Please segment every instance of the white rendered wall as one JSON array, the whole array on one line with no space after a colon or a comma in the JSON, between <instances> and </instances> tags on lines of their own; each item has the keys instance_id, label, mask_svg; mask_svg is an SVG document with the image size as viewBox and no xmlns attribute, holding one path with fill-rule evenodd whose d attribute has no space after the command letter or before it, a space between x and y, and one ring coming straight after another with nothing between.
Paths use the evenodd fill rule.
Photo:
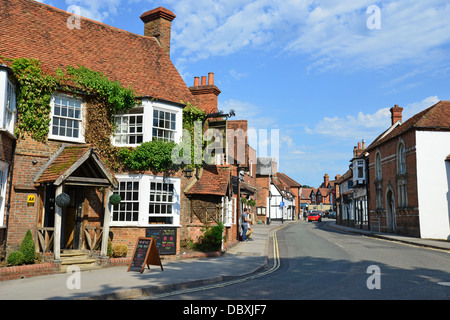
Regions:
<instances>
[{"instance_id":1,"label":"white rendered wall","mask_svg":"<svg viewBox=\"0 0 450 320\"><path fill-rule=\"evenodd\" d=\"M419 215L421 238L444 239L450 239L450 210L449 206L450 198L450 162L445 160L450 153L450 132L446 132L416 131L417 180L419 211Z\"/></svg>"}]
</instances>

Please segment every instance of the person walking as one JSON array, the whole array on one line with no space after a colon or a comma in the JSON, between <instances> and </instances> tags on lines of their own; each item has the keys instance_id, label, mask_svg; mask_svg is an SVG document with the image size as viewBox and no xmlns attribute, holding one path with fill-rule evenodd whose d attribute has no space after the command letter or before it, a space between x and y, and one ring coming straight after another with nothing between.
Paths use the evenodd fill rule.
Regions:
<instances>
[{"instance_id":1,"label":"person walking","mask_svg":"<svg viewBox=\"0 0 450 320\"><path fill-rule=\"evenodd\" d=\"M247 212L247 208L245 208L242 213L241 216L242 235L242 241L247 241L247 234L246 236L248 229L248 222L249 220Z\"/></svg>"}]
</instances>

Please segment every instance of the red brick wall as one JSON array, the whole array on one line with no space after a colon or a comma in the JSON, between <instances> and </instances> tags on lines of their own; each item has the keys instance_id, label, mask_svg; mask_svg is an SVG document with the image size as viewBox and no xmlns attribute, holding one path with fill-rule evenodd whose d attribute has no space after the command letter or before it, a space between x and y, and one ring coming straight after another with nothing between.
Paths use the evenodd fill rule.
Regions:
<instances>
[{"instance_id":1,"label":"red brick wall","mask_svg":"<svg viewBox=\"0 0 450 320\"><path fill-rule=\"evenodd\" d=\"M393 192L395 205L396 233L419 237L420 233L418 205L417 186L416 158L415 147L415 131L409 131L401 136L379 146L375 149L369 151L369 184L368 188L369 194L369 203L370 221L374 221L373 228L378 228L378 219L380 222L381 232L393 232L389 225L386 208L386 197L387 189L390 187ZM398 201L399 197L397 183L397 149L400 138L405 143L406 155L407 189L408 206L404 208L398 207ZM381 154L382 164L382 186L383 206L382 210L377 210L376 205L375 172L375 158L378 150Z\"/></svg>"},{"instance_id":2,"label":"red brick wall","mask_svg":"<svg viewBox=\"0 0 450 320\"><path fill-rule=\"evenodd\" d=\"M49 275L59 273L61 265L53 263L44 263L40 264L28 265L19 266L4 268L0 268L0 281L19 279L24 278L28 278L36 276Z\"/></svg>"},{"instance_id":3,"label":"red brick wall","mask_svg":"<svg viewBox=\"0 0 450 320\"><path fill-rule=\"evenodd\" d=\"M11 194L11 202L7 241L7 253L17 250L26 233L30 229L35 240L37 227L39 206L41 205L41 200L34 185L33 179L42 167L59 148L62 143L50 141L45 144L35 141L26 135L25 138L17 142L13 176L12 182L13 186ZM36 200L34 206L28 206L27 201L28 195L34 195Z\"/></svg>"}]
</instances>

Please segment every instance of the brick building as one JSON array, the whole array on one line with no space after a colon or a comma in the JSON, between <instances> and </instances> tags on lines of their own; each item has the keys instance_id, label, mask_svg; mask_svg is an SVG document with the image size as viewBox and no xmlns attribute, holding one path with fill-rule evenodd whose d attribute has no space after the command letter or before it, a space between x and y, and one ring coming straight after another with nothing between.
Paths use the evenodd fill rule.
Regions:
<instances>
[{"instance_id":1,"label":"brick building","mask_svg":"<svg viewBox=\"0 0 450 320\"><path fill-rule=\"evenodd\" d=\"M371 227L379 228L381 232L389 232L424 238L431 238L448 240L450 236L449 211L450 166L448 159L450 152L450 101L441 101L436 104L413 116L405 122L402 121L402 108L396 105L391 109L391 127L374 140L367 148L369 165L369 182L368 186L370 215L369 220Z\"/></svg>"},{"instance_id":2,"label":"brick building","mask_svg":"<svg viewBox=\"0 0 450 320\"><path fill-rule=\"evenodd\" d=\"M53 251L55 259L59 258L61 249L101 250L101 255L105 257L108 237L112 239L112 245L125 244L131 252L138 237L146 236L148 231L164 228L174 230L176 235L175 254L180 253L180 238L199 234L197 229L193 228L192 198L197 186L192 187L197 178L221 181L220 186L209 191L208 196L216 203L228 203L232 193L230 168L202 168L199 175L188 177L180 170L159 173L151 170L138 171L125 171L120 167L110 168L107 159L110 146L117 148L133 148L155 139L179 142L182 135L182 111L188 101L212 114L217 110L217 97L220 92L213 82L213 73L209 74L209 82L202 81L203 86L196 81L194 87L188 88L170 59L170 36L171 22L176 16L170 11L161 7L142 14L144 35L135 34L84 18L79 17L79 29L67 26L72 14L44 4L29 0L0 1L0 42L0 96L1 116L0 188L0 238L8 251L16 250L29 228L32 232L39 251ZM12 61L20 58L37 59L41 64L42 69L54 74L58 68L65 70L69 66L82 66L103 74L110 80L119 82L123 87L131 87L140 103L126 112L113 115L115 127L110 124L110 114L97 112L98 98L78 88L62 87L52 93L49 118L49 132L43 141L37 141L26 133L19 140L14 137L14 123L16 115L14 94L18 86L11 68ZM223 210L235 210L231 205L214 209L221 219L231 215L229 229L237 233L237 219L235 212L223 214ZM97 144L98 128L105 124L113 134ZM122 203L113 206L109 201L111 193L120 194ZM71 201L63 206L57 197L63 193L69 195ZM206 207L200 215L207 221L211 220Z\"/></svg>"}]
</instances>

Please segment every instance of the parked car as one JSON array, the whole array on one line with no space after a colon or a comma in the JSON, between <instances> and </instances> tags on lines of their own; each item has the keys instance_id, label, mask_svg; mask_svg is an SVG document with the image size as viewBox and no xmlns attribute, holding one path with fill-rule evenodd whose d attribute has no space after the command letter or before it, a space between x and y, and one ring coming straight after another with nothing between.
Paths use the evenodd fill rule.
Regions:
<instances>
[{"instance_id":1,"label":"parked car","mask_svg":"<svg viewBox=\"0 0 450 320\"><path fill-rule=\"evenodd\" d=\"M330 212L329 212L328 216L329 218L336 219L336 212L332 211Z\"/></svg>"},{"instance_id":2,"label":"parked car","mask_svg":"<svg viewBox=\"0 0 450 320\"><path fill-rule=\"evenodd\" d=\"M320 213L321 212L315 211L311 211L308 216L308 222L316 221L320 222L322 221L322 217Z\"/></svg>"}]
</instances>

